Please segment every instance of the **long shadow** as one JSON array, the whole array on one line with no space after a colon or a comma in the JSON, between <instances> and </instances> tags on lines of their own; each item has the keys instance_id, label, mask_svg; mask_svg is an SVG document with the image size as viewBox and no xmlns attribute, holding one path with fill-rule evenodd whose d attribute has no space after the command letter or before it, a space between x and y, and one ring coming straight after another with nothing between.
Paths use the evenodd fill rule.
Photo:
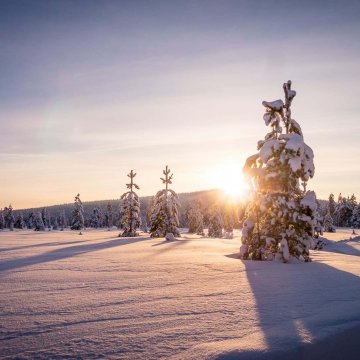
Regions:
<instances>
[{"instance_id":1,"label":"long shadow","mask_svg":"<svg viewBox=\"0 0 360 360\"><path fill-rule=\"evenodd\" d=\"M259 319L268 348L272 352L280 352L285 348L300 348L305 344L311 341L323 327L346 326L347 322L360 322L360 278L350 273L339 270L326 264L317 262L294 264L283 264L275 262L264 262L244 261L248 280L255 298ZM350 306L354 306L357 311L348 311ZM356 318L352 316L356 313Z\"/></svg>"},{"instance_id":2,"label":"long shadow","mask_svg":"<svg viewBox=\"0 0 360 360\"><path fill-rule=\"evenodd\" d=\"M324 248L325 251L343 254L348 255L360 256L360 250L350 245L352 243L360 243L360 236L355 236L357 237L342 240L335 242L326 242L326 246Z\"/></svg>"},{"instance_id":3,"label":"long shadow","mask_svg":"<svg viewBox=\"0 0 360 360\"><path fill-rule=\"evenodd\" d=\"M106 242L88 243L88 244L65 247L40 254L23 258L16 259L12 260L4 261L0 263L0 272L7 271L33 265L59 260L97 251L115 247L122 246L135 243L140 241L151 240L148 238L137 237L135 238L117 238L112 240L104 241Z\"/></svg>"},{"instance_id":4,"label":"long shadow","mask_svg":"<svg viewBox=\"0 0 360 360\"><path fill-rule=\"evenodd\" d=\"M0 252L4 252L18 250L30 248L40 247L51 246L57 246L74 244L81 243L89 241L90 240L84 240L82 241L63 242L55 242L41 243L29 245L25 245L16 247L0 249Z\"/></svg>"}]
</instances>

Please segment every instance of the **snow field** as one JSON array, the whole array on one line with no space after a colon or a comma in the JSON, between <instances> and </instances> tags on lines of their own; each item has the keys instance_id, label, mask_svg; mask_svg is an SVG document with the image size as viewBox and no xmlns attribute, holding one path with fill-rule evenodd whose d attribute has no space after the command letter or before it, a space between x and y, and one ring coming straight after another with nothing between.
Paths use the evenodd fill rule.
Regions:
<instances>
[{"instance_id":1,"label":"snow field","mask_svg":"<svg viewBox=\"0 0 360 360\"><path fill-rule=\"evenodd\" d=\"M188 359L233 359L278 358L287 354L316 354L310 350L328 339L334 344L345 330L355 328L359 335L360 315L360 237L352 236L350 230L339 230L335 234L325 233L328 240L324 250L312 252L313 262L308 264L293 262L288 263L243 261L238 259L241 233L235 230L233 239L215 239L186 234L171 243L162 238L152 239L146 234L133 238L118 238L118 231L86 230L81 237L76 231L50 232L18 231L0 233L0 295L1 311L0 342L2 358L70 358L157 359L161 358ZM353 341L353 347L347 346L347 358L351 358L360 347ZM316 344L309 349L305 344Z\"/></svg>"}]
</instances>

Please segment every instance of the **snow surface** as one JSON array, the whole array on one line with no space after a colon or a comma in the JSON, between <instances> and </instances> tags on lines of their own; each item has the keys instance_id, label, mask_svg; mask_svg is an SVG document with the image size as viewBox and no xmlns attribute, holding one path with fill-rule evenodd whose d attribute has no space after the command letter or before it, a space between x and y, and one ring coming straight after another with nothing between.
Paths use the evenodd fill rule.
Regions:
<instances>
[{"instance_id":1,"label":"snow surface","mask_svg":"<svg viewBox=\"0 0 360 360\"><path fill-rule=\"evenodd\" d=\"M185 234L180 238L168 243L164 238L150 239L147 234L136 238L117 238L118 231L96 230L79 232L61 231L44 232L20 231L0 232L0 358L59 358L160 359L355 359L359 358L360 316L360 236L351 236L351 230L339 230L333 234L326 233L325 250L312 252L313 263L291 263L242 261L238 259L241 233L235 230L233 239L217 239Z\"/></svg>"}]
</instances>

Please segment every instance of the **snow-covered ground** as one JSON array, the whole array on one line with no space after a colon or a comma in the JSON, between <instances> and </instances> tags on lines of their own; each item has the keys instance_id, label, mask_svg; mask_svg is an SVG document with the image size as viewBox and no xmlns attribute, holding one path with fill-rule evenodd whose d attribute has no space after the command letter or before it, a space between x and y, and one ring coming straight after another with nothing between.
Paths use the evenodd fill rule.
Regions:
<instances>
[{"instance_id":1,"label":"snow-covered ground","mask_svg":"<svg viewBox=\"0 0 360 360\"><path fill-rule=\"evenodd\" d=\"M31 231L0 232L0 358L57 358L170 359L303 359L360 359L360 237L353 237L350 230L340 230L335 234L325 234L329 240L324 250L312 252L313 263L299 263L255 262L239 260L240 232L232 240L203 238L185 234L177 241L167 242L162 239L151 239L145 234L137 238L117 238L118 231L84 231L82 236L70 231L37 232Z\"/></svg>"}]
</instances>

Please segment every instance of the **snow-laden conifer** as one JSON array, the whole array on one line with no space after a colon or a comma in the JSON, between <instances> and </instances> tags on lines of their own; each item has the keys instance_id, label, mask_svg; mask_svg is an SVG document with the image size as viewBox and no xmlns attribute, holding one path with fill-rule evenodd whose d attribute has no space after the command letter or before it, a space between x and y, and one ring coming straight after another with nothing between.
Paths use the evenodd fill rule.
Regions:
<instances>
[{"instance_id":1,"label":"snow-laden conifer","mask_svg":"<svg viewBox=\"0 0 360 360\"><path fill-rule=\"evenodd\" d=\"M133 237L137 236L137 230L141 226L140 206L140 202L138 196L133 189L140 189L138 185L134 183L134 178L137 174L132 171L127 175L130 179L130 183L127 183L126 186L129 191L125 192L121 197L120 214L120 224L124 231L118 236L129 237Z\"/></svg>"},{"instance_id":2,"label":"snow-laden conifer","mask_svg":"<svg viewBox=\"0 0 360 360\"><path fill-rule=\"evenodd\" d=\"M336 205L334 217L335 223L336 226L343 227L351 227L351 220L353 212L353 208L354 208L353 204L349 197L347 197L349 198L343 197L340 193L338 202Z\"/></svg>"},{"instance_id":3,"label":"snow-laden conifer","mask_svg":"<svg viewBox=\"0 0 360 360\"><path fill-rule=\"evenodd\" d=\"M34 230L37 231L43 231L45 230L45 226L43 220L42 214L41 212L37 212L35 215L34 222Z\"/></svg>"},{"instance_id":4,"label":"snow-laden conifer","mask_svg":"<svg viewBox=\"0 0 360 360\"><path fill-rule=\"evenodd\" d=\"M332 218L334 217L336 206L336 202L334 198L334 194L332 192L329 196L328 203L328 210Z\"/></svg>"},{"instance_id":5,"label":"snow-laden conifer","mask_svg":"<svg viewBox=\"0 0 360 360\"><path fill-rule=\"evenodd\" d=\"M0 230L3 230L5 227L5 221L3 211L3 209L0 209Z\"/></svg>"},{"instance_id":6,"label":"snow-laden conifer","mask_svg":"<svg viewBox=\"0 0 360 360\"><path fill-rule=\"evenodd\" d=\"M10 204L9 206L4 208L4 212L5 226L7 229L8 227L10 231L13 231L14 229L15 218L12 205Z\"/></svg>"},{"instance_id":7,"label":"snow-laden conifer","mask_svg":"<svg viewBox=\"0 0 360 360\"><path fill-rule=\"evenodd\" d=\"M249 207L242 235L242 245L240 251L242 259L265 260L275 259L276 254L280 254L285 263L293 256L304 261L310 261L309 251L313 244L314 219L316 208L316 197L314 191L306 191L307 181L314 176L313 150L305 144L301 127L291 116L291 105L296 93L291 87L291 80L283 85L285 96L285 104L281 99L271 102L263 101L266 111L263 118L265 122L271 129L264 139L258 142L258 152L247 159L244 168L244 173L251 182L253 190L253 198Z\"/></svg>"},{"instance_id":8,"label":"snow-laden conifer","mask_svg":"<svg viewBox=\"0 0 360 360\"><path fill-rule=\"evenodd\" d=\"M222 232L223 226L223 219L221 213L221 212L218 206L214 205L210 211L209 221L208 228L208 236L211 237L218 238L222 238L223 236L223 230Z\"/></svg>"},{"instance_id":9,"label":"snow-laden conifer","mask_svg":"<svg viewBox=\"0 0 360 360\"><path fill-rule=\"evenodd\" d=\"M177 194L171 189L169 189L168 185L172 184L173 174L170 174L170 170L167 165L165 170L163 170L164 178L160 178L165 185L165 189L158 191L154 199L150 219L150 235L153 237L166 237L167 239L171 239L175 236L180 236L178 228L179 224L178 215L178 209L180 205Z\"/></svg>"},{"instance_id":10,"label":"snow-laden conifer","mask_svg":"<svg viewBox=\"0 0 360 360\"><path fill-rule=\"evenodd\" d=\"M188 219L189 233L195 233L198 235L204 235L204 231L203 216L200 205L197 201L190 209L188 215Z\"/></svg>"},{"instance_id":11,"label":"snow-laden conifer","mask_svg":"<svg viewBox=\"0 0 360 360\"><path fill-rule=\"evenodd\" d=\"M113 225L113 211L112 206L110 202L108 202L106 210L106 215L105 217L106 221L106 225L108 228L109 231Z\"/></svg>"},{"instance_id":12,"label":"snow-laden conifer","mask_svg":"<svg viewBox=\"0 0 360 360\"><path fill-rule=\"evenodd\" d=\"M92 227L96 229L100 227L101 227L102 217L101 210L97 207L96 206L93 210L92 215L90 221L90 227Z\"/></svg>"},{"instance_id":13,"label":"snow-laden conifer","mask_svg":"<svg viewBox=\"0 0 360 360\"><path fill-rule=\"evenodd\" d=\"M71 230L80 230L84 228L84 212L82 203L80 199L80 194L77 194L74 199L74 208L72 212L71 225Z\"/></svg>"},{"instance_id":14,"label":"snow-laden conifer","mask_svg":"<svg viewBox=\"0 0 360 360\"><path fill-rule=\"evenodd\" d=\"M325 233L326 232L336 232L336 230L333 224L333 219L330 212L330 207L328 207L327 213L325 215L323 224Z\"/></svg>"},{"instance_id":15,"label":"snow-laden conifer","mask_svg":"<svg viewBox=\"0 0 360 360\"><path fill-rule=\"evenodd\" d=\"M20 212L16 217L15 221L14 226L16 229L24 229L26 226L25 221L24 221L22 212Z\"/></svg>"},{"instance_id":16,"label":"snow-laden conifer","mask_svg":"<svg viewBox=\"0 0 360 360\"><path fill-rule=\"evenodd\" d=\"M351 225L353 228L360 229L360 202L354 209L352 215L351 221Z\"/></svg>"}]
</instances>

